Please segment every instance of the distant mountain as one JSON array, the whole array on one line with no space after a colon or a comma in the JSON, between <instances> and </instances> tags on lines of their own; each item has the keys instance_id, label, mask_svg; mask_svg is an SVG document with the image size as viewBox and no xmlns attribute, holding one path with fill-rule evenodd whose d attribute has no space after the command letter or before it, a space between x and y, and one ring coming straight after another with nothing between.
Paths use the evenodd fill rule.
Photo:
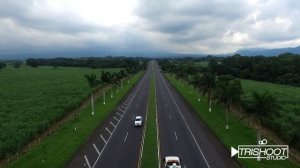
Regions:
<instances>
[{"instance_id":1,"label":"distant mountain","mask_svg":"<svg viewBox=\"0 0 300 168\"><path fill-rule=\"evenodd\" d=\"M270 49L259 48L245 49L239 50L234 53L235 54L239 54L245 56L254 56L258 55L271 56L276 56L280 54L288 52L296 54L300 54L300 46L292 48L286 48Z\"/></svg>"}]
</instances>

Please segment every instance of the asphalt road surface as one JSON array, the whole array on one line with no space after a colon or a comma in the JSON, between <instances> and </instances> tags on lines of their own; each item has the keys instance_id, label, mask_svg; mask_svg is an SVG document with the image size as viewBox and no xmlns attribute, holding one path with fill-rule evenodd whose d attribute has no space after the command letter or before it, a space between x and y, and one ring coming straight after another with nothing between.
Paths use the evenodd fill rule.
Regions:
<instances>
[{"instance_id":1,"label":"asphalt road surface","mask_svg":"<svg viewBox=\"0 0 300 168\"><path fill-rule=\"evenodd\" d=\"M151 63L144 74L135 87L104 123L100 125L86 142L66 166L72 168L78 167L89 168L137 168L139 164L144 131L145 126L139 127L134 127L134 117L138 115L142 115L144 122L148 104L148 98L150 86L150 79L153 69Z\"/></svg>"},{"instance_id":2,"label":"asphalt road surface","mask_svg":"<svg viewBox=\"0 0 300 168\"><path fill-rule=\"evenodd\" d=\"M159 134L160 148L161 168L163 164L162 159L166 156L177 156L182 159L182 168L234 168L239 166L235 160L230 157L230 154L222 144L217 139L191 108L168 82L156 66L155 71L156 94Z\"/></svg>"},{"instance_id":3,"label":"asphalt road surface","mask_svg":"<svg viewBox=\"0 0 300 168\"><path fill-rule=\"evenodd\" d=\"M72 168L78 167L89 168L139 168L141 157L144 135L144 126L138 128L134 127L134 116L141 115L145 121L147 109L151 75L155 73L155 84L157 108L157 114L159 154L161 168L163 168L163 158L166 156L179 156L182 160L182 168L235 168L240 167L235 160L230 157L230 153L207 127L183 98L168 82L160 71L156 63L151 62L148 67L144 75L130 93L111 114L94 132L82 146L66 166Z\"/></svg>"}]
</instances>

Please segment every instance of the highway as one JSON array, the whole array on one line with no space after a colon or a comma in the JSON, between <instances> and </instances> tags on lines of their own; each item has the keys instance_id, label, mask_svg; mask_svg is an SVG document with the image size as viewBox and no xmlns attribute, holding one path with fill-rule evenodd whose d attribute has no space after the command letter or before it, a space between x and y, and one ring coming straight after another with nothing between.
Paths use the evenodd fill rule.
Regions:
<instances>
[{"instance_id":1,"label":"highway","mask_svg":"<svg viewBox=\"0 0 300 168\"><path fill-rule=\"evenodd\" d=\"M145 119L148 103L148 98L150 86L150 79L152 72L152 64L149 64L148 68L143 76L125 99L119 105L105 122L101 124L78 151L72 159L66 166L70 168L80 167L87 168L136 168L140 163L140 157L144 131L144 127L134 127L134 118L137 114L143 116L143 121Z\"/></svg>"},{"instance_id":2,"label":"highway","mask_svg":"<svg viewBox=\"0 0 300 168\"><path fill-rule=\"evenodd\" d=\"M235 160L230 157L230 153L224 146L207 127L206 125L197 115L190 106L174 88L168 82L160 71L158 66L155 62L151 62L142 78L127 96L104 122L94 132L82 146L66 166L70 168L78 167L89 168L139 168L143 146L144 126L139 128L134 127L134 118L137 114L143 116L144 122L147 111L150 86L150 81L151 75L155 74L157 122L160 167L163 168L163 158L166 156L179 156L182 160L182 168L236 168L240 167ZM153 164L153 168L157 166Z\"/></svg>"},{"instance_id":3,"label":"highway","mask_svg":"<svg viewBox=\"0 0 300 168\"><path fill-rule=\"evenodd\" d=\"M179 156L182 160L182 168L234 168L240 166L230 157L230 153L225 148L217 139L207 127L199 118L193 110L183 99L168 82L156 66L155 71L156 94L159 134L161 167L162 167L163 163L162 159L166 156Z\"/></svg>"}]
</instances>

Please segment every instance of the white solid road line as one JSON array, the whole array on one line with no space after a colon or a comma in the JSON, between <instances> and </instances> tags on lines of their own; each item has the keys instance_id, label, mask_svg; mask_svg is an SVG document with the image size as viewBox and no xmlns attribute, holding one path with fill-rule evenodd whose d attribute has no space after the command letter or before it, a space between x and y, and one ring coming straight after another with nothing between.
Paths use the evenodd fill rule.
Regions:
<instances>
[{"instance_id":1,"label":"white solid road line","mask_svg":"<svg viewBox=\"0 0 300 168\"><path fill-rule=\"evenodd\" d=\"M106 145L107 142L104 137L100 134L100 136Z\"/></svg>"},{"instance_id":2,"label":"white solid road line","mask_svg":"<svg viewBox=\"0 0 300 168\"><path fill-rule=\"evenodd\" d=\"M91 166L86 155L84 155L85 160L88 166L88 168L91 168Z\"/></svg>"},{"instance_id":3,"label":"white solid road line","mask_svg":"<svg viewBox=\"0 0 300 168\"><path fill-rule=\"evenodd\" d=\"M156 89L156 84L155 80L156 80L154 76L154 81L155 85L154 90L155 88L155 99L156 115L156 128L157 138L156 136L157 140L157 147L158 151L157 149L158 155L157 154L158 159L158 168L161 168L161 162L160 149L160 145L159 130L158 116L157 111L157 105L156 94L157 96ZM155 72L154 75L156 76Z\"/></svg>"},{"instance_id":4,"label":"white solid road line","mask_svg":"<svg viewBox=\"0 0 300 168\"><path fill-rule=\"evenodd\" d=\"M189 131L192 136L193 139L196 144L196 145L202 156L203 157L206 164L208 168L210 168L210 166L200 147L198 143L195 138L195 137L186 121L186 120L183 115L182 112L179 107L177 103L176 102L176 101L168 87L165 81L162 77L160 73L160 77L164 83L175 104L180 113L179 113L181 116L183 120Z\"/></svg>"},{"instance_id":5,"label":"white solid road line","mask_svg":"<svg viewBox=\"0 0 300 168\"><path fill-rule=\"evenodd\" d=\"M96 145L94 143L93 146L98 154L99 156L100 154L100 153Z\"/></svg>"},{"instance_id":6,"label":"white solid road line","mask_svg":"<svg viewBox=\"0 0 300 168\"><path fill-rule=\"evenodd\" d=\"M124 144L126 142L128 134L128 132L127 132L124 140Z\"/></svg>"},{"instance_id":7,"label":"white solid road line","mask_svg":"<svg viewBox=\"0 0 300 168\"><path fill-rule=\"evenodd\" d=\"M169 117L171 121L171 114L169 114Z\"/></svg>"},{"instance_id":8,"label":"white solid road line","mask_svg":"<svg viewBox=\"0 0 300 168\"><path fill-rule=\"evenodd\" d=\"M176 139L177 141L178 139L176 132L175 130L174 132Z\"/></svg>"},{"instance_id":9,"label":"white solid road line","mask_svg":"<svg viewBox=\"0 0 300 168\"><path fill-rule=\"evenodd\" d=\"M112 132L110 132L110 130L106 127L105 126L106 131L110 134L112 134Z\"/></svg>"},{"instance_id":10,"label":"white solid road line","mask_svg":"<svg viewBox=\"0 0 300 168\"><path fill-rule=\"evenodd\" d=\"M116 125L114 125L110 120L110 124L114 127L116 127Z\"/></svg>"}]
</instances>

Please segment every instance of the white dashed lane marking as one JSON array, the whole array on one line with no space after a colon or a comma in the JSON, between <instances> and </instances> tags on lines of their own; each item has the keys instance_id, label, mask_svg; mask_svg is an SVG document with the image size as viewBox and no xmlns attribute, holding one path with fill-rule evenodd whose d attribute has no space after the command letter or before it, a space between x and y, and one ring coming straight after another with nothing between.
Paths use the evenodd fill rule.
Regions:
<instances>
[{"instance_id":1,"label":"white dashed lane marking","mask_svg":"<svg viewBox=\"0 0 300 168\"><path fill-rule=\"evenodd\" d=\"M100 154L100 153L96 145L94 143L93 146L94 148L98 154L99 156Z\"/></svg>"},{"instance_id":2,"label":"white dashed lane marking","mask_svg":"<svg viewBox=\"0 0 300 168\"><path fill-rule=\"evenodd\" d=\"M104 137L100 134L101 139L103 140L106 145L107 142Z\"/></svg>"},{"instance_id":3,"label":"white dashed lane marking","mask_svg":"<svg viewBox=\"0 0 300 168\"><path fill-rule=\"evenodd\" d=\"M106 127L105 126L106 131L110 134L112 134L108 128Z\"/></svg>"},{"instance_id":4,"label":"white dashed lane marking","mask_svg":"<svg viewBox=\"0 0 300 168\"><path fill-rule=\"evenodd\" d=\"M84 155L85 160L88 166L88 168L91 168L91 166L86 155Z\"/></svg>"},{"instance_id":5,"label":"white dashed lane marking","mask_svg":"<svg viewBox=\"0 0 300 168\"><path fill-rule=\"evenodd\" d=\"M128 132L127 132L124 140L124 144L126 142L128 134Z\"/></svg>"}]
</instances>

